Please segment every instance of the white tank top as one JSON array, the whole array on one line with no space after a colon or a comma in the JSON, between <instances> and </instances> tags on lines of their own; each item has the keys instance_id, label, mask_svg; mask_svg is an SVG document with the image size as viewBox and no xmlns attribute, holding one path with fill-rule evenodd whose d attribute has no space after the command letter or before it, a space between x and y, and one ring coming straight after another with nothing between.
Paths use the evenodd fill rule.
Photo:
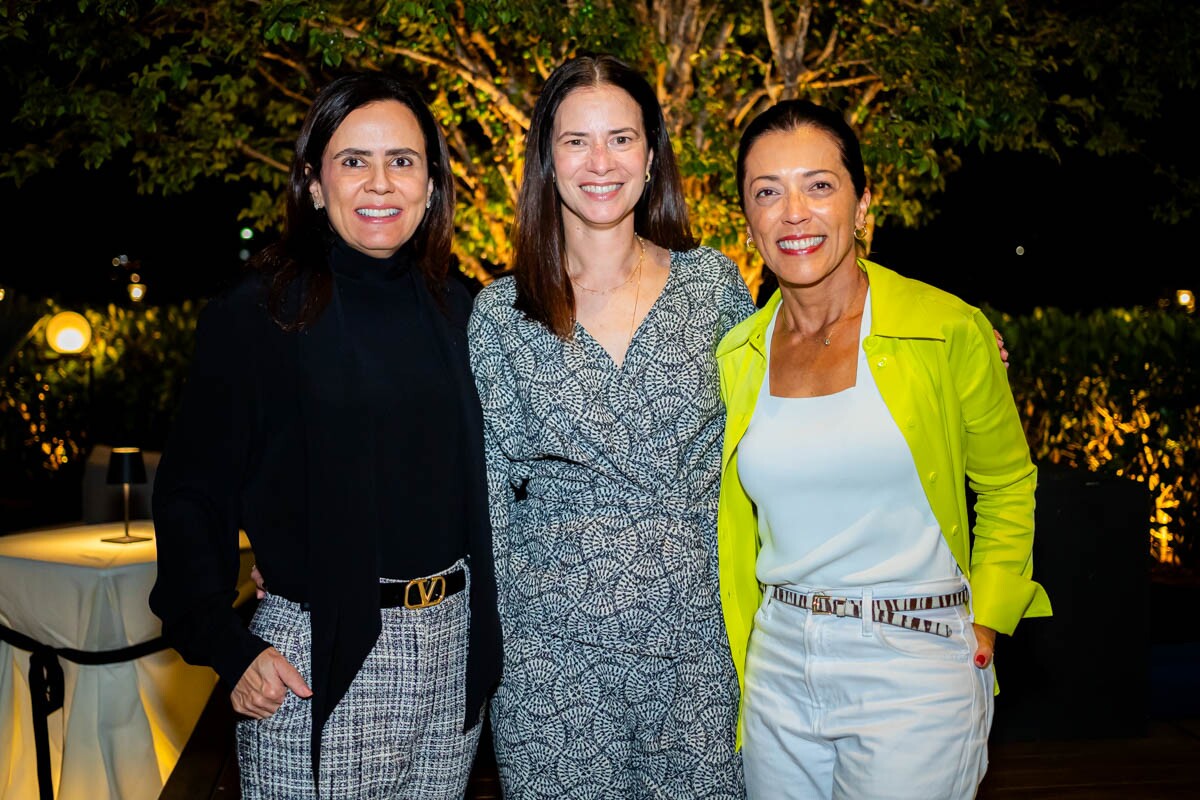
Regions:
<instances>
[{"instance_id":1,"label":"white tank top","mask_svg":"<svg viewBox=\"0 0 1200 800\"><path fill-rule=\"evenodd\" d=\"M870 296L869 289L861 321L855 386L830 395L810 398L783 398L770 395L768 368L750 425L737 449L740 482L757 506L762 547L757 560L757 579L764 584L798 584L826 589L904 584L957 577L960 573L925 496L909 448L884 403L871 374L861 342L870 328ZM772 317L766 335L768 365L775 321Z\"/></svg>"}]
</instances>

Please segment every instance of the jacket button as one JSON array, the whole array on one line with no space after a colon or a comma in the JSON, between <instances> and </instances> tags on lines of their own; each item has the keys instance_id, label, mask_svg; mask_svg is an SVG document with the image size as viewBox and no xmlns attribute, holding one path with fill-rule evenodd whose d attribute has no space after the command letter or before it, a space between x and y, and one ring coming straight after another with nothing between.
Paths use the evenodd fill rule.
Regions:
<instances>
[{"instance_id":1,"label":"jacket button","mask_svg":"<svg viewBox=\"0 0 1200 800\"><path fill-rule=\"evenodd\" d=\"M887 362L887 356L880 358L877 362L877 366L881 368L886 366Z\"/></svg>"},{"instance_id":2,"label":"jacket button","mask_svg":"<svg viewBox=\"0 0 1200 800\"><path fill-rule=\"evenodd\" d=\"M931 483L935 483L938 478L938 472L930 472L928 475L928 481Z\"/></svg>"}]
</instances>

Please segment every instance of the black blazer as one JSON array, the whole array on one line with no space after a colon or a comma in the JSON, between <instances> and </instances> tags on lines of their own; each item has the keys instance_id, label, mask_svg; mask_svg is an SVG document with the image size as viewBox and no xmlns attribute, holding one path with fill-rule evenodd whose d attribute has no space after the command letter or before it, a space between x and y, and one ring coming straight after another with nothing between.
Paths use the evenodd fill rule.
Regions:
<instances>
[{"instance_id":1,"label":"black blazer","mask_svg":"<svg viewBox=\"0 0 1200 800\"><path fill-rule=\"evenodd\" d=\"M249 276L231 291L209 302L198 323L196 352L186 389L156 476L153 504L158 552L158 574L149 605L162 620L164 637L189 663L210 665L230 690L267 643L249 632L233 607L239 563L238 532L245 529L273 592L310 603L313 634L313 764L316 771L322 726L353 680L380 631L377 548L362 492L373 483L357 455L372 432L356 425L354 378L346 353L338 293L315 323L301 334L283 332L266 311L266 286L259 276ZM463 443L461 495L467 515L471 621L464 728L474 725L500 674L501 648L483 453L482 417L469 365L465 331L472 298L462 285L448 280L441 305L416 276L418 304L459 389ZM403 354L397 353L397 369L403 369Z\"/></svg>"}]
</instances>

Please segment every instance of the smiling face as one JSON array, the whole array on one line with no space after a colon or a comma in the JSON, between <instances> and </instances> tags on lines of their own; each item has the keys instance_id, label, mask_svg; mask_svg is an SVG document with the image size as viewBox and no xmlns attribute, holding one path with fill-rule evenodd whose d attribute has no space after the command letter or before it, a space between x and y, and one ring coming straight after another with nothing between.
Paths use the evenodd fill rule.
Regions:
<instances>
[{"instance_id":1,"label":"smiling face","mask_svg":"<svg viewBox=\"0 0 1200 800\"><path fill-rule=\"evenodd\" d=\"M857 256L853 231L864 224L871 194L865 188L861 199L857 196L837 142L830 134L815 126L808 125L790 130L766 133L754 142L745 159L744 197L748 230L768 267L775 273L781 283L802 286L818 284L841 267L854 264Z\"/></svg>"},{"instance_id":2,"label":"smiling face","mask_svg":"<svg viewBox=\"0 0 1200 800\"><path fill-rule=\"evenodd\" d=\"M581 224L594 228L613 227L629 217L637 205L645 186L645 175L653 159L647 140L640 107L628 93L613 85L575 89L564 98L556 113L552 141L555 184L561 201L565 225Z\"/></svg>"},{"instance_id":3,"label":"smiling face","mask_svg":"<svg viewBox=\"0 0 1200 800\"><path fill-rule=\"evenodd\" d=\"M352 111L335 131L323 153L318 178L311 182L310 189L314 202L325 206L331 227L354 249L373 257L384 258L395 254L413 235L423 218L433 186L429 173L425 141L415 115L406 105L394 100L385 100L364 105Z\"/></svg>"}]
</instances>

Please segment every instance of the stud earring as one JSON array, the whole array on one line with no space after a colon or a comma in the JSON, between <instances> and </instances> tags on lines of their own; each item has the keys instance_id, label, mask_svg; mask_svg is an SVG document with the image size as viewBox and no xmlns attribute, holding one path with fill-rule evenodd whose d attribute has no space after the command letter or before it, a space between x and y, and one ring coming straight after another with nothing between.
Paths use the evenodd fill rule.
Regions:
<instances>
[{"instance_id":1,"label":"stud earring","mask_svg":"<svg viewBox=\"0 0 1200 800\"><path fill-rule=\"evenodd\" d=\"M431 196L429 198L428 196L425 205L425 207L427 210L431 208L432 199Z\"/></svg>"},{"instance_id":2,"label":"stud earring","mask_svg":"<svg viewBox=\"0 0 1200 800\"><path fill-rule=\"evenodd\" d=\"M323 209L323 204L314 197L313 200L313 205L314 209L319 211Z\"/></svg>"},{"instance_id":3,"label":"stud earring","mask_svg":"<svg viewBox=\"0 0 1200 800\"><path fill-rule=\"evenodd\" d=\"M746 248L751 251L755 251L755 245L752 236L748 235L745 241Z\"/></svg>"}]
</instances>

